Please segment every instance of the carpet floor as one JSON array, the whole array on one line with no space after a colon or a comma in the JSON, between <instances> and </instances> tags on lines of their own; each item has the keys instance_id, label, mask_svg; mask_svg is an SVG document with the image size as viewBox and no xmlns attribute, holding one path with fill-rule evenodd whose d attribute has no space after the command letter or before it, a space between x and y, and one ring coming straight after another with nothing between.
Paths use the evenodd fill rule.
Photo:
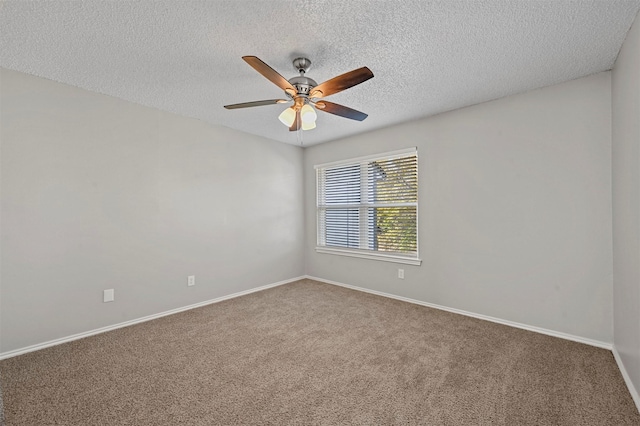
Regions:
<instances>
[{"instance_id":1,"label":"carpet floor","mask_svg":"<svg viewBox=\"0 0 640 426\"><path fill-rule=\"evenodd\" d=\"M364 425L408 424L445 425L640 425L640 417L610 351L514 328L313 281L304 280L0 361L0 369L7 426L28 425L231 425L235 424Z\"/></svg>"}]
</instances>

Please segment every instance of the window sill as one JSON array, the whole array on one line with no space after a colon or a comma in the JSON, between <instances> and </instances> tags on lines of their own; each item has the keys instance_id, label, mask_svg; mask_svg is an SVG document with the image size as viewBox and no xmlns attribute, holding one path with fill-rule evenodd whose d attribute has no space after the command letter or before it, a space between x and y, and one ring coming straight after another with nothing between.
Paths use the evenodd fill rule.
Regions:
<instances>
[{"instance_id":1,"label":"window sill","mask_svg":"<svg viewBox=\"0 0 640 426\"><path fill-rule=\"evenodd\" d=\"M316 246L316 252L319 253L329 254L353 257L382 261L399 263L413 265L421 265L421 259L417 258L412 258L395 255L385 254L365 251L333 248Z\"/></svg>"}]
</instances>

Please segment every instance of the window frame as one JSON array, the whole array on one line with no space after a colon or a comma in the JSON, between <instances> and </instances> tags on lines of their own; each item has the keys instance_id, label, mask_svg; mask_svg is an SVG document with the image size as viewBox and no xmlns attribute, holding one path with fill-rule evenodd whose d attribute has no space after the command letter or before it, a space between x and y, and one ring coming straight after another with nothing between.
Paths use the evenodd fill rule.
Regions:
<instances>
[{"instance_id":1,"label":"window frame","mask_svg":"<svg viewBox=\"0 0 640 426\"><path fill-rule=\"evenodd\" d=\"M362 165L368 162L379 160L386 160L414 155L416 158L416 174L419 172L417 167L418 157L417 147L416 147L347 159L314 165L314 169L316 177L316 253L329 254L383 261L414 265L420 265L422 261L419 256L419 197L416 203L416 250L415 254L404 254L380 252L374 250L337 247L329 247L321 244L324 238L321 234L320 221L321 210L320 199L320 175L319 170L342 166L357 165ZM366 178L361 180L361 186L366 184ZM363 220L361 227L367 227ZM366 231L361 229L361 234ZM366 173L360 175L366 177ZM367 208L364 205L359 208Z\"/></svg>"}]
</instances>

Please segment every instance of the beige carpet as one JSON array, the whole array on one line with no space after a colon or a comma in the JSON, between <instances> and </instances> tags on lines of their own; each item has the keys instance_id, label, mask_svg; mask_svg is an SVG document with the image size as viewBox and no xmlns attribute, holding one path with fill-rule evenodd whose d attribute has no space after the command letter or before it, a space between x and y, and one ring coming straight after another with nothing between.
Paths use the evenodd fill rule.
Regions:
<instances>
[{"instance_id":1,"label":"beige carpet","mask_svg":"<svg viewBox=\"0 0 640 426\"><path fill-rule=\"evenodd\" d=\"M458 425L640 425L640 418L610 351L317 282L302 281L1 361L0 367L7 425L180 425L285 424L372 425L395 424Z\"/></svg>"}]
</instances>

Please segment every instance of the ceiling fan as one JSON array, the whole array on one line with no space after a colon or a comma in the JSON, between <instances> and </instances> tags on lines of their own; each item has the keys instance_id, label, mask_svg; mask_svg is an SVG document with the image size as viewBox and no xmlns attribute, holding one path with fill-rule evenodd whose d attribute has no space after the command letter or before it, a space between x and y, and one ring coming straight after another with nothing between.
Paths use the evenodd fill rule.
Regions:
<instances>
[{"instance_id":1,"label":"ceiling fan","mask_svg":"<svg viewBox=\"0 0 640 426\"><path fill-rule=\"evenodd\" d=\"M313 107L319 110L353 120L361 121L367 118L367 114L345 106L327 101L323 98L357 85L373 77L373 73L366 67L359 68L338 76L319 84L305 75L311 64L310 60L306 58L297 58L293 60L293 66L300 74L288 80L281 75L264 62L255 56L242 56L244 60L257 71L284 91L287 99L273 99L225 105L225 109L235 109L293 102L293 105L282 112L279 117L280 121L288 127L290 131L305 130L310 130L316 127L315 123L317 115Z\"/></svg>"}]
</instances>

